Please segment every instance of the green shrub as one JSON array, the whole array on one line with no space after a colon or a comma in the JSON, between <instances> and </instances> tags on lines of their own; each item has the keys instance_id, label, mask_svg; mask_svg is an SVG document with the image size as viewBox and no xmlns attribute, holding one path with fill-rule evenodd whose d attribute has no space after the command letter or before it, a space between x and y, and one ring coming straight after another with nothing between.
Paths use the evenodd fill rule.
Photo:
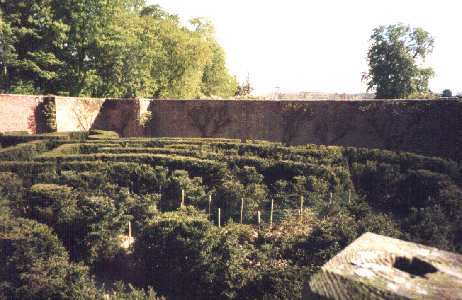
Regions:
<instances>
[{"instance_id":1,"label":"green shrub","mask_svg":"<svg viewBox=\"0 0 462 300\"><path fill-rule=\"evenodd\" d=\"M46 141L37 140L39 141L32 141L27 143L23 143L18 145L3 149L0 149L0 160L6 161L25 160L32 160L35 156L47 151Z\"/></svg>"},{"instance_id":2,"label":"green shrub","mask_svg":"<svg viewBox=\"0 0 462 300\"><path fill-rule=\"evenodd\" d=\"M8 200L9 204L9 208L13 210L16 216L18 216L23 213L24 207L21 205L25 194L25 191L23 187L23 182L17 174L9 172L0 172L0 197L4 198L4 199Z\"/></svg>"},{"instance_id":3,"label":"green shrub","mask_svg":"<svg viewBox=\"0 0 462 300\"><path fill-rule=\"evenodd\" d=\"M162 192L162 197L160 203L160 207L162 211L168 211L175 210L181 206L182 198L184 192L184 205L192 205L197 208L204 209L208 207L208 198L206 194L206 188L202 184L202 178L198 177L190 178L188 172L184 170L175 170L165 182L165 186Z\"/></svg>"},{"instance_id":4,"label":"green shrub","mask_svg":"<svg viewBox=\"0 0 462 300\"><path fill-rule=\"evenodd\" d=\"M32 135L9 133L0 136L0 143L4 148L14 146L20 144L38 140L58 140L65 141L70 139L68 133L56 133L36 134Z\"/></svg>"},{"instance_id":5,"label":"green shrub","mask_svg":"<svg viewBox=\"0 0 462 300\"><path fill-rule=\"evenodd\" d=\"M83 141L87 139L90 133L88 132L90 131L73 131L71 132L65 132L69 135L70 139L70 140L74 140Z\"/></svg>"},{"instance_id":6,"label":"green shrub","mask_svg":"<svg viewBox=\"0 0 462 300\"><path fill-rule=\"evenodd\" d=\"M145 228L135 244L135 255L142 262L139 267L142 267L139 278L144 280L143 285L153 285L154 289L163 294L184 299L236 299L238 291L256 274L252 271L252 264L247 259L255 250L249 242L254 233L248 226L239 231L232 229L222 231L211 224L207 219L206 215L198 212L190 207L186 207L175 212L170 212L163 214L152 220L151 224Z\"/></svg>"},{"instance_id":7,"label":"green shrub","mask_svg":"<svg viewBox=\"0 0 462 300\"><path fill-rule=\"evenodd\" d=\"M81 146L80 144L64 144L59 146L48 152L42 154L40 157L51 157L63 155L63 156L68 155L73 155L80 154L80 150Z\"/></svg>"},{"instance_id":8,"label":"green shrub","mask_svg":"<svg viewBox=\"0 0 462 300\"><path fill-rule=\"evenodd\" d=\"M94 130L90 130L89 135L87 138L90 140L94 140L119 139L119 135L116 132L112 131Z\"/></svg>"},{"instance_id":9,"label":"green shrub","mask_svg":"<svg viewBox=\"0 0 462 300\"><path fill-rule=\"evenodd\" d=\"M67 254L59 239L54 235L49 227L31 220L19 218L0 223L0 245L2 253L0 257L0 277L2 281L0 288L0 295L12 300L21 299L102 299L102 295L95 287L94 283L88 275L88 268L79 264L69 263Z\"/></svg>"}]
</instances>

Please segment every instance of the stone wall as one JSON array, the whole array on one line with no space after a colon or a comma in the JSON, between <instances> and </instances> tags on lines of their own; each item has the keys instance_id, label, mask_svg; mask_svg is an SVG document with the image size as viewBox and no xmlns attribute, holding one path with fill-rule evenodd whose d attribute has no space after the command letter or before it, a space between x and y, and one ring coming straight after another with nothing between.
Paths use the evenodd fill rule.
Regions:
<instances>
[{"instance_id":1,"label":"stone wall","mask_svg":"<svg viewBox=\"0 0 462 300\"><path fill-rule=\"evenodd\" d=\"M92 99L61 97L55 97L57 132L96 129L117 131L121 137L193 137L234 138L246 140L264 140L292 145L317 144L408 151L429 156L440 156L462 162L462 102L455 100L412 100L384 101L380 100L348 101L280 101L272 100L258 101L236 100L156 100L142 99L138 100ZM0 95L0 132L15 131L25 131L40 133L40 115L36 110L43 97L37 96Z\"/></svg>"}]
</instances>

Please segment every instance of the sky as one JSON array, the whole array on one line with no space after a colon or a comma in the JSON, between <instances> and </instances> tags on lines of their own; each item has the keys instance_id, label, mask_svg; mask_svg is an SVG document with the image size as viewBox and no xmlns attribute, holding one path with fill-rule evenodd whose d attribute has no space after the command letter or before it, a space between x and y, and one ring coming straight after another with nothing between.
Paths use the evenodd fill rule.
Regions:
<instances>
[{"instance_id":1,"label":"sky","mask_svg":"<svg viewBox=\"0 0 462 300\"><path fill-rule=\"evenodd\" d=\"M147 0L147 5L158 4L170 13L178 14L185 26L188 19L196 17L206 17L215 25L217 40L226 53L226 64L231 74L236 76L238 82L245 82L248 71L255 94L265 94L275 92L278 86L282 93L293 92L359 93L366 92L367 87L361 80L361 75L369 69L366 58L373 29L382 25L388 26L401 22L414 28L419 27L429 32L435 39L434 50L425 61L424 66L435 69L436 77L430 80L430 88L434 93L449 89L455 94L462 91L462 25L460 17L460 2L452 0L427 1L417 0L348 0L303 1L297 0L273 1L238 0L228 1L206 0Z\"/></svg>"}]
</instances>

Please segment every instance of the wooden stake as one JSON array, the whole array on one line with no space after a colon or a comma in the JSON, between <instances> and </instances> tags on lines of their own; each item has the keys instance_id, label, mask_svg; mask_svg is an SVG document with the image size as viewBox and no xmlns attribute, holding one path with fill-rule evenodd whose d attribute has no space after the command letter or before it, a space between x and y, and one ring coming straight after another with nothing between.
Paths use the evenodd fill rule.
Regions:
<instances>
[{"instance_id":1,"label":"wooden stake","mask_svg":"<svg viewBox=\"0 0 462 300\"><path fill-rule=\"evenodd\" d=\"M131 221L129 221L129 247L131 243Z\"/></svg>"},{"instance_id":2,"label":"wooden stake","mask_svg":"<svg viewBox=\"0 0 462 300\"><path fill-rule=\"evenodd\" d=\"M301 198L301 209L300 209L302 213L303 209L303 203L304 199L302 195Z\"/></svg>"},{"instance_id":3,"label":"wooden stake","mask_svg":"<svg viewBox=\"0 0 462 300\"><path fill-rule=\"evenodd\" d=\"M181 207L185 206L184 205L184 201L185 193L183 189L182 190L182 196Z\"/></svg>"},{"instance_id":4,"label":"wooden stake","mask_svg":"<svg viewBox=\"0 0 462 300\"><path fill-rule=\"evenodd\" d=\"M260 211L258 211L258 225L260 231Z\"/></svg>"},{"instance_id":5,"label":"wooden stake","mask_svg":"<svg viewBox=\"0 0 462 300\"><path fill-rule=\"evenodd\" d=\"M270 226L272 229L273 217L273 213L274 199L272 199L271 203L271 207L270 222Z\"/></svg>"},{"instance_id":6,"label":"wooden stake","mask_svg":"<svg viewBox=\"0 0 462 300\"><path fill-rule=\"evenodd\" d=\"M220 229L221 225L221 208L218 208L218 226Z\"/></svg>"},{"instance_id":7,"label":"wooden stake","mask_svg":"<svg viewBox=\"0 0 462 300\"><path fill-rule=\"evenodd\" d=\"M243 220L243 212L244 200L242 197L241 202L241 211L240 220L240 224L242 224Z\"/></svg>"},{"instance_id":8,"label":"wooden stake","mask_svg":"<svg viewBox=\"0 0 462 300\"><path fill-rule=\"evenodd\" d=\"M332 193L330 193L330 204L332 204Z\"/></svg>"},{"instance_id":9,"label":"wooden stake","mask_svg":"<svg viewBox=\"0 0 462 300\"><path fill-rule=\"evenodd\" d=\"M349 194L348 201L349 205L351 202L351 189L349 189Z\"/></svg>"},{"instance_id":10,"label":"wooden stake","mask_svg":"<svg viewBox=\"0 0 462 300\"><path fill-rule=\"evenodd\" d=\"M211 195L209 195L209 220L211 220Z\"/></svg>"}]
</instances>

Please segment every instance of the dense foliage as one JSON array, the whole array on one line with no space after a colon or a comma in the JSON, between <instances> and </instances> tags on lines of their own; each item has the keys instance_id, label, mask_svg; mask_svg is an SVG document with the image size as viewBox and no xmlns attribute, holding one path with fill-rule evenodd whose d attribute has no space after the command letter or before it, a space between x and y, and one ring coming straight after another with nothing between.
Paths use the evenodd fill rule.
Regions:
<instances>
[{"instance_id":1,"label":"dense foliage","mask_svg":"<svg viewBox=\"0 0 462 300\"><path fill-rule=\"evenodd\" d=\"M68 138L26 139L23 135L3 135L9 146L0 150L0 245L2 253L0 268L0 295L9 299L100 299L111 292L111 299L159 299L153 291L172 299L293 299L300 298L303 279L363 233L372 232L462 253L462 172L456 163L438 158L424 157L410 153L310 145L291 147L266 142L217 139L116 139L114 133L91 132L89 136L62 133Z\"/></svg>"},{"instance_id":2,"label":"dense foliage","mask_svg":"<svg viewBox=\"0 0 462 300\"><path fill-rule=\"evenodd\" d=\"M40 94L121 98L122 97L136 97L190 99L206 96L228 97L234 95L238 87L238 82L229 73L225 65L225 52L216 41L213 24L205 18L190 19L191 29L182 26L178 16L167 12L157 5L146 5L144 0L2 0L0 4L0 49L1 83L0 90L5 93Z\"/></svg>"},{"instance_id":3,"label":"dense foliage","mask_svg":"<svg viewBox=\"0 0 462 300\"><path fill-rule=\"evenodd\" d=\"M372 44L368 52L367 58L369 65L369 71L363 75L363 80L368 86L368 90L376 89L376 99L405 99L411 97L422 99L429 90L429 79L435 76L432 68L422 68L419 63L424 61L427 55L433 52L434 37L431 37L429 33L420 28L416 28L412 29L409 25L399 23L395 25L385 26L380 26L374 29L370 39Z\"/></svg>"}]
</instances>

